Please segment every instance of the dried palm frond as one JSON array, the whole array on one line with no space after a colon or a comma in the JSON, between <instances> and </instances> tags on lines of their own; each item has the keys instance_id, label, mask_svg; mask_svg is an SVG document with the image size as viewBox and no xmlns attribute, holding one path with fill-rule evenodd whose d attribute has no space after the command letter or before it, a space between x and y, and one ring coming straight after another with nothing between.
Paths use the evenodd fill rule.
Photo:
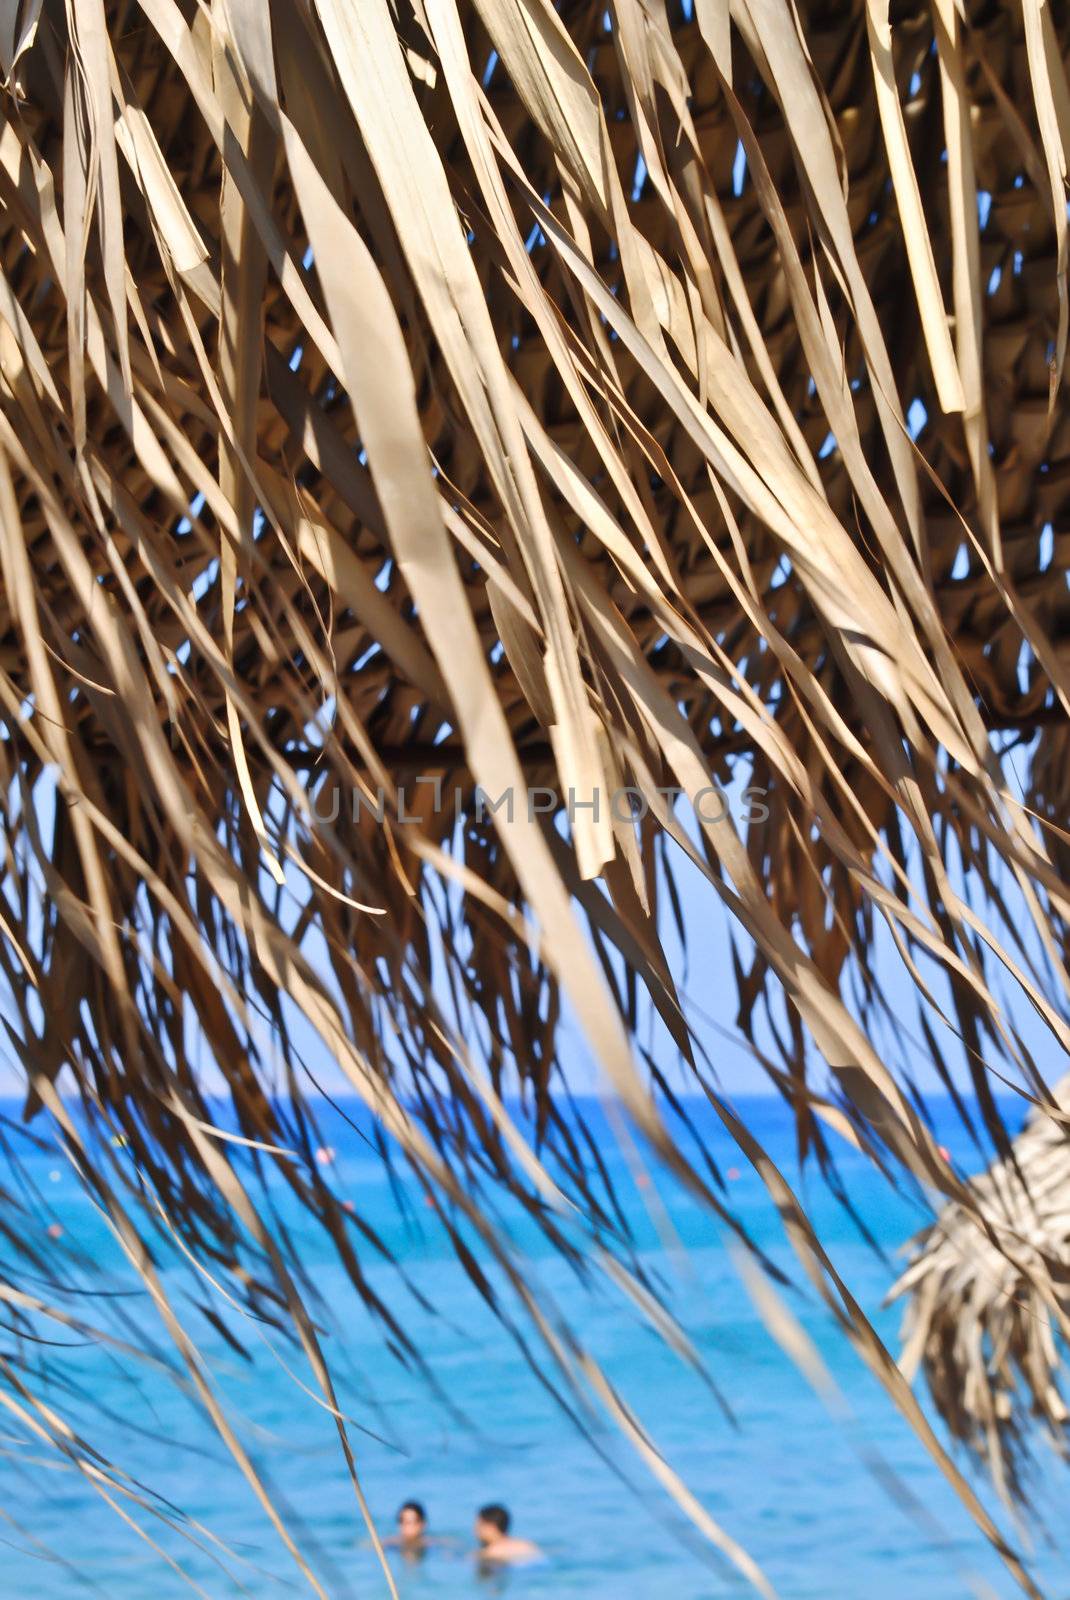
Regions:
<instances>
[{"instance_id":1,"label":"dried palm frond","mask_svg":"<svg viewBox=\"0 0 1070 1600\"><path fill-rule=\"evenodd\" d=\"M653 1305L605 1173L570 1113L557 1023L573 1016L629 1119L682 1181L731 1227L735 1219L644 1034L650 1015L770 1187L808 1273L1027 1589L1030 1581L940 1444L778 1172L714 1089L660 938L683 859L738 921L739 1020L795 1114L800 1152L829 1165L825 1125L972 1214L984 1204L942 1159L909 1078L879 1047L883 1011L900 1017L901 958L936 1069L956 1089L945 1047L960 1040L990 1144L1009 1145L986 1063L1016 1074L1044 1104L1046 1081L992 985L996 973L1037 1011L1057 1058L1067 1050L1067 888L1058 783L1066 734L1067 259L1065 14L1044 4L794 4L782 0L256 0L16 0L0 9L0 787L5 849L0 957L29 1115L44 1108L143 1277L194 1386L299 1561L303 1559L227 1423L147 1246L161 1232L248 1310L293 1326L328 1405L337 1413L298 1255L274 1226L262 1189L281 1181L318 1220L395 1348L420 1361L399 1314L370 1287L363 1260L385 1249L320 1176L305 1050L326 1051L447 1222L466 1270L492 1296L472 1241L493 1255L564 1393L592 1388L649 1451L577 1341L558 1335L493 1221L492 1195L510 1192L579 1271L606 1258L642 1305ZM762 1576L678 1484L686 1508L760 1587ZM536 1126L530 1145L499 1098L518 1079ZM1026 799L1004 754L1014 739L1032 744ZM220 1127L204 1074L225 1084L234 1127ZM9 1227L8 1281L19 1290L19 1229ZM49 1412L52 1442L87 1463Z\"/></svg>"},{"instance_id":2,"label":"dried palm frond","mask_svg":"<svg viewBox=\"0 0 1070 1600\"><path fill-rule=\"evenodd\" d=\"M892 1290L892 1298L905 1298L903 1368L909 1379L921 1365L936 1406L952 1432L984 1461L1005 1498L1027 1499L1028 1478L1022 1474L1039 1420L1059 1455L1068 1455L1070 1414L1060 1382L1070 1321L1070 1151L1066 1115L1070 1107L1070 1079L1063 1079L1054 1093L1059 1116L1044 1108L1035 1109L1006 1156L971 1186L976 1210L950 1205L917 1241L910 1264Z\"/></svg>"}]
</instances>

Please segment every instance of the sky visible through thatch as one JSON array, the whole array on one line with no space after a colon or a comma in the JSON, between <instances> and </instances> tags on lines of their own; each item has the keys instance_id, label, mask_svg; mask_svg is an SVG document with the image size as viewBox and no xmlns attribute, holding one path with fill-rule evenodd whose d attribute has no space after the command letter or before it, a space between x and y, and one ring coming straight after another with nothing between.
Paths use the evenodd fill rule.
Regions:
<instances>
[{"instance_id":1,"label":"sky visible through thatch","mask_svg":"<svg viewBox=\"0 0 1070 1600\"><path fill-rule=\"evenodd\" d=\"M754 1052L734 1030L736 995L731 969L731 921L723 909L710 906L700 875L685 864L677 876L683 926L696 930L693 950L681 938L668 917L661 932L667 955L689 1005L693 1026L716 1060L719 1083L727 1095L777 1095L776 1084L757 1068ZM899 1026L888 1029L884 1048L898 1055L921 1093L941 1095L946 1088L921 1039L907 1022L914 1002L914 990L894 950L879 929L872 960ZM573 1019L566 1016L562 1023L560 1050L565 1074L575 1094L606 1093L608 1086ZM331 1094L346 1094L348 1082L313 1030L307 1030L300 1046L319 1084ZM1032 1052L1044 1053L1046 1034L1033 1009L1009 997L1008 1004L1014 1025ZM657 1063L677 1092L686 1098L696 1093L690 1072L663 1038L658 1040ZM0 1058L0 1095L17 1095L25 1085L24 1070L11 1056ZM55 786L46 780L40 784L36 806L39 827L44 835L51 831L55 806ZM208 1094L226 1092L226 1079L208 1059L200 1076ZM742 792L749 780L749 770L742 763L728 791L730 807L743 810ZM755 1028L755 1044L767 1057L775 1054L775 1041L760 1017ZM1020 895L1013 881L1002 880L1001 888L1015 917L1021 915ZM969 1096L969 1073L958 1063L954 1076L961 1091ZM515 1075L506 1081L506 1093L518 1093L521 1081ZM323 952L316 953L314 936L310 936L310 949L317 964L326 964ZM683 826L694 828L685 804L680 808ZM978 1166L985 1150L978 1146Z\"/></svg>"}]
</instances>

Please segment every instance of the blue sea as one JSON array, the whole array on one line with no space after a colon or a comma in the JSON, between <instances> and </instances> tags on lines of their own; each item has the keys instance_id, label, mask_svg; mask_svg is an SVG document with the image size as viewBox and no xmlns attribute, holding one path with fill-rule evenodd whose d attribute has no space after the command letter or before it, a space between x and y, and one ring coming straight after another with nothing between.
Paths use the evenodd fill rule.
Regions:
<instances>
[{"instance_id":1,"label":"blue sea","mask_svg":"<svg viewBox=\"0 0 1070 1600\"><path fill-rule=\"evenodd\" d=\"M590 1259L587 1283L545 1247L530 1224L505 1207L500 1218L524 1257L524 1277L579 1336L665 1460L728 1534L750 1553L782 1600L942 1600L1019 1592L912 1431L808 1290L758 1175L707 1118L698 1118L727 1179L728 1199L752 1237L800 1285L785 1298L823 1356L851 1415L834 1418L762 1324L719 1223L642 1152L621 1152L609 1122L589 1104L598 1145L641 1246L641 1258L689 1335L717 1391L667 1346ZM416 1566L396 1563L398 1590L407 1599L710 1600L754 1591L702 1541L602 1409L571 1418L533 1368L541 1351L527 1328L528 1353L488 1308L455 1258L443 1228L411 1183L397 1190L362 1130L326 1109L321 1137L335 1152L328 1179L393 1250L411 1283L361 1245L368 1283L397 1313L425 1356L432 1382L400 1361L347 1282L334 1254L277 1186L278 1217L304 1264L371 1511L385 1534L401 1501L414 1496L428 1505L432 1532L449 1541ZM61 1153L46 1147L22 1154L35 1226L71 1284L112 1291L109 1302L83 1295L78 1313L155 1345L159 1367L53 1327L52 1384L35 1392L129 1475L121 1517L85 1475L47 1450L10 1411L0 1421L0 1593L24 1600L100 1595L110 1600L158 1600L181 1595L280 1597L313 1593L203 1413L163 1370L174 1349L122 1253ZM212 1286L164 1248L160 1270L185 1323L206 1355L205 1375L330 1600L385 1596L330 1417L308 1392L316 1387L303 1357L270 1324L244 1324ZM927 1218L920 1196L894 1192L849 1146L836 1144L841 1178L878 1251L813 1170L799 1174L790 1122L779 1101L756 1099L734 1103L806 1203L836 1267L893 1350L901 1312L881 1307L904 1244ZM1070 1475L1041 1444L1035 1498L1049 1533L1016 1529L977 1475L973 1479L1050 1597L1070 1596L1065 1513ZM510 1506L516 1531L544 1549L543 1564L481 1578L470 1556L473 1510L490 1499ZM956 1120L937 1104L938 1135L967 1170L979 1162ZM252 1359L243 1359L198 1308L199 1301L251 1341ZM491 1269L503 1312L515 1320L517 1307ZM76 1245L98 1270L89 1274L66 1253Z\"/></svg>"}]
</instances>

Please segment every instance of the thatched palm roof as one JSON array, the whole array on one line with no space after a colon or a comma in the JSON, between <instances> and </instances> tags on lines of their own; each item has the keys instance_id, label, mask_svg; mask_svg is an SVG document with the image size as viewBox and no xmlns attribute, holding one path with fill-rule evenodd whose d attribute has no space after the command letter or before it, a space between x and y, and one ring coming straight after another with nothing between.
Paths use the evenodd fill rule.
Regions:
<instances>
[{"instance_id":1,"label":"thatched palm roof","mask_svg":"<svg viewBox=\"0 0 1070 1600\"><path fill-rule=\"evenodd\" d=\"M2 960L31 1108L48 1105L120 1230L133 1242L152 1194L198 1256L237 1273L252 1305L286 1303L316 1368L321 1357L284 1252L238 1179L193 1062L223 1076L245 1140L311 1152L302 1051L312 1027L427 1185L494 1245L478 1185L510 1185L562 1248L545 1175L507 1124L494 1090L517 1073L588 1232L628 1256L611 1204L563 1116L556 1028L564 999L631 1115L696 1192L721 1209L716 1175L684 1156L674 1110L636 1032L652 1003L670 1042L712 1093L659 938L676 840L740 924L740 1025L783 1058L769 1066L822 1159L826 1121L969 1209L977 1203L944 1162L911 1093L875 1044L887 973L872 959L888 928L917 990L921 1029L941 1073L961 1040L991 1141L1006 1146L985 1063L1011 1064L1045 1100L1045 1073L1020 1046L988 983L995 969L1037 1006L1057 1054L1065 1050L1066 569L1067 37L1061 7L788 4L788 0L564 0L211 0L24 0L1 11L0 684L6 867ZM307 1161L279 1160L279 1172L331 1231L358 1286L367 1244ZM100 1161L54 1091L64 1067L92 1119L123 1136L133 1165ZM739 770L763 795L745 819L700 797ZM588 803L561 828L523 803L526 785ZM1010 738L1029 745L1025 796L999 759ZM673 785L701 802L690 833L662 792ZM633 824L606 806L625 787L644 816ZM878 1365L883 1358L855 1308L844 1314ZM239 1259L238 1222L258 1241L255 1268ZM794 1238L811 1266L815 1247L800 1213Z\"/></svg>"}]
</instances>

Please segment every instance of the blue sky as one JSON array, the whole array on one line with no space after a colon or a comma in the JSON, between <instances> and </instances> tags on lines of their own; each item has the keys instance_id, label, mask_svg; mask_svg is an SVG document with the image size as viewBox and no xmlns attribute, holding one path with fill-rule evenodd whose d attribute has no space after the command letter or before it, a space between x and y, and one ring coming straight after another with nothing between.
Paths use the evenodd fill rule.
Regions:
<instances>
[{"instance_id":1,"label":"blue sky","mask_svg":"<svg viewBox=\"0 0 1070 1600\"><path fill-rule=\"evenodd\" d=\"M771 1092L769 1080L736 1028L737 996L732 954L732 940L749 963L751 943L699 871L676 846L671 847L674 873L687 940L682 944L666 896L662 895L662 932L664 945L682 1000L701 1046L707 1051L722 1089L730 1095ZM893 1027L885 1018L874 1029L874 1043L893 1069L907 1069L923 1092L936 1091L940 1082L918 1031L916 990L885 927L879 920L874 965L896 1019ZM1061 1071L1058 1048L1032 1008L1008 982L1004 989L1008 1013L1044 1072L1054 1078ZM570 1084L577 1093L604 1090L600 1071L566 1006L561 1023L560 1053ZM345 1079L308 1024L294 1018L295 1042L315 1078L332 1093L345 1089ZM690 1076L649 1005L640 1029L642 1041L675 1086L686 1088ZM929 1017L946 1056L965 1087L967 1080L961 1049L951 1032L933 1016ZM55 789L47 780L39 788L39 819L46 838L50 832ZM738 820L743 810L742 792L749 780L749 769L741 763L729 793L731 810ZM23 1077L8 1054L0 1073L0 1092L21 1091ZM1008 880L1002 886L1012 916L1024 924L1027 913L1015 884ZM321 937L314 931L305 945L310 959L325 975L329 968ZM756 1029L758 1047L775 1059L777 1054L771 1030L759 1014ZM925 973L941 1002L948 991L941 972L930 963ZM774 1014L783 1019L783 1000L774 998ZM268 1060L273 1052L265 1029L262 1040ZM191 1038L191 1055L198 1060L198 1042ZM816 1079L821 1082L822 1063L814 1061ZM439 1001L446 1003L445 985L439 985ZM683 821L687 802L680 801L679 813Z\"/></svg>"}]
</instances>

